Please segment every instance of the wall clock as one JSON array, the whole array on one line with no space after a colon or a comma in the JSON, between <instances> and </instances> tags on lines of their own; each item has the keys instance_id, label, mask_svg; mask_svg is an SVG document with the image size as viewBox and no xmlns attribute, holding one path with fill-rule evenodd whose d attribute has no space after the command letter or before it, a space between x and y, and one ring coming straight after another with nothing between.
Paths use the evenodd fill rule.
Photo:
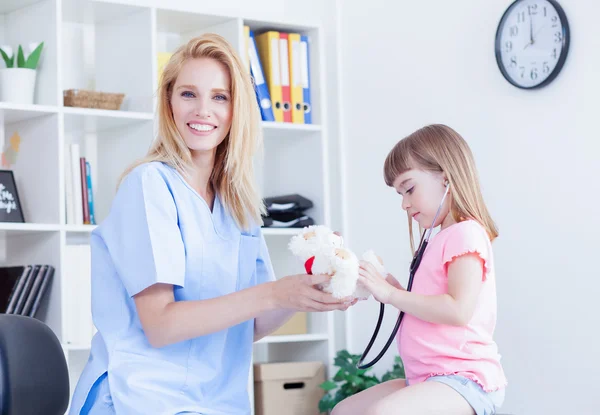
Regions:
<instances>
[{"instance_id":1,"label":"wall clock","mask_svg":"<svg viewBox=\"0 0 600 415\"><path fill-rule=\"evenodd\" d=\"M497 63L501 72L506 80L516 87L524 89L533 89L545 86L554 80L563 68L568 53L570 40L570 31L566 14L558 2L554 0L516 0L507 9L503 15L497 29L495 43L495 51Z\"/></svg>"}]
</instances>

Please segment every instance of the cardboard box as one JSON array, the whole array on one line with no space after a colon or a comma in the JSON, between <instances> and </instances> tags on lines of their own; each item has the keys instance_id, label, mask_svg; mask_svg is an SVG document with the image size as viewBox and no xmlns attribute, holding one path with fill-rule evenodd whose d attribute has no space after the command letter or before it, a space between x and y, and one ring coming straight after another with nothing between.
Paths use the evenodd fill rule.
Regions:
<instances>
[{"instance_id":1,"label":"cardboard box","mask_svg":"<svg viewBox=\"0 0 600 415\"><path fill-rule=\"evenodd\" d=\"M254 364L254 371L255 415L320 415L318 405L325 392L318 386L325 381L325 369L322 362L290 362L288 363L274 363Z\"/></svg>"},{"instance_id":2,"label":"cardboard box","mask_svg":"<svg viewBox=\"0 0 600 415\"><path fill-rule=\"evenodd\" d=\"M283 325L270 335L284 335L307 334L307 314L304 312L298 312L293 316Z\"/></svg>"}]
</instances>

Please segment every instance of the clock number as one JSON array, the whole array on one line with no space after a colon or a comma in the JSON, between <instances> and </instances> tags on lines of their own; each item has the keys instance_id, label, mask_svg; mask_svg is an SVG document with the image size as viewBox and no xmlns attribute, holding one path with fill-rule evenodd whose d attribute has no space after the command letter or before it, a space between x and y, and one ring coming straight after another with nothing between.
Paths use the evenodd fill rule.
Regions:
<instances>
[{"instance_id":1,"label":"clock number","mask_svg":"<svg viewBox=\"0 0 600 415\"><path fill-rule=\"evenodd\" d=\"M514 68L517 66L517 60L516 56L512 56L514 57L511 57L511 67Z\"/></svg>"},{"instance_id":2,"label":"clock number","mask_svg":"<svg viewBox=\"0 0 600 415\"><path fill-rule=\"evenodd\" d=\"M545 61L543 64L543 68L542 70L544 74L548 74L550 72L550 68L548 64L549 63Z\"/></svg>"},{"instance_id":3,"label":"clock number","mask_svg":"<svg viewBox=\"0 0 600 415\"><path fill-rule=\"evenodd\" d=\"M538 72L537 68L532 68L530 75L530 76L532 80L536 80L538 76Z\"/></svg>"},{"instance_id":4,"label":"clock number","mask_svg":"<svg viewBox=\"0 0 600 415\"><path fill-rule=\"evenodd\" d=\"M521 78L524 78L525 71L525 67L523 66L519 67L519 68L521 71Z\"/></svg>"},{"instance_id":5,"label":"clock number","mask_svg":"<svg viewBox=\"0 0 600 415\"><path fill-rule=\"evenodd\" d=\"M533 15L537 14L537 9L538 5L536 4L532 4L534 5L529 5L528 8L529 15Z\"/></svg>"},{"instance_id":6,"label":"clock number","mask_svg":"<svg viewBox=\"0 0 600 415\"><path fill-rule=\"evenodd\" d=\"M512 41L507 41L505 45L506 49L506 53L510 53L512 50L513 46Z\"/></svg>"},{"instance_id":7,"label":"clock number","mask_svg":"<svg viewBox=\"0 0 600 415\"><path fill-rule=\"evenodd\" d=\"M560 43L562 40L562 32L556 32L555 35L555 43Z\"/></svg>"},{"instance_id":8,"label":"clock number","mask_svg":"<svg viewBox=\"0 0 600 415\"><path fill-rule=\"evenodd\" d=\"M544 6L544 17L547 17L547 8L548 7Z\"/></svg>"},{"instance_id":9,"label":"clock number","mask_svg":"<svg viewBox=\"0 0 600 415\"><path fill-rule=\"evenodd\" d=\"M521 11L523 12L519 12L517 16L517 23L524 23L525 21L525 11Z\"/></svg>"},{"instance_id":10,"label":"clock number","mask_svg":"<svg viewBox=\"0 0 600 415\"><path fill-rule=\"evenodd\" d=\"M517 36L518 34L518 26L515 25L510 28L510 36Z\"/></svg>"},{"instance_id":11,"label":"clock number","mask_svg":"<svg viewBox=\"0 0 600 415\"><path fill-rule=\"evenodd\" d=\"M558 25L558 16L554 16L551 18L552 26L553 27L557 27Z\"/></svg>"},{"instance_id":12,"label":"clock number","mask_svg":"<svg viewBox=\"0 0 600 415\"><path fill-rule=\"evenodd\" d=\"M557 48L554 48L553 51L552 57L555 59L557 59Z\"/></svg>"}]
</instances>

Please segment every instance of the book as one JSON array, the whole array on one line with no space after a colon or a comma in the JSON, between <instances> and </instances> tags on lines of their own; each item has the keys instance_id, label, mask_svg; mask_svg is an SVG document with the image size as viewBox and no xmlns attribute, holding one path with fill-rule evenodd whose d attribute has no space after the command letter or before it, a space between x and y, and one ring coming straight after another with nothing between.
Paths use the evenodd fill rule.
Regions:
<instances>
[{"instance_id":1,"label":"book","mask_svg":"<svg viewBox=\"0 0 600 415\"><path fill-rule=\"evenodd\" d=\"M17 314L31 317L35 317L42 301L45 298L54 273L54 267L46 264L35 264L31 265L24 265L5 267L0 267L0 312L7 314Z\"/></svg>"}]
</instances>

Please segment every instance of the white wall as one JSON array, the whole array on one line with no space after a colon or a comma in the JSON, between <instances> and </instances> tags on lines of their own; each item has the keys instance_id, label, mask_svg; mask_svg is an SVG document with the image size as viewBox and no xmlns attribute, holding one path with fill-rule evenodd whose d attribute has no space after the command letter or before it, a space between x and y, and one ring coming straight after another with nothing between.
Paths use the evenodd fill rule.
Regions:
<instances>
[{"instance_id":1,"label":"white wall","mask_svg":"<svg viewBox=\"0 0 600 415\"><path fill-rule=\"evenodd\" d=\"M393 143L427 123L446 123L459 131L471 144L479 168L484 195L501 233L494 245L497 265L499 316L496 337L510 384L503 413L534 415L597 414L597 396L600 361L597 356L598 344L600 277L597 262L597 235L600 228L598 209L600 186L600 135L598 131L600 84L600 29L597 23L600 3L590 0L562 1L572 27L572 44L566 66L554 83L542 90L526 92L516 89L503 79L494 60L494 37L498 21L511 0L411 1L340 1L342 63L342 112L347 220L348 227L344 231L349 243L357 252L372 246L379 252L397 277L406 283L409 254L405 215L400 207L401 199L382 182L382 162ZM370 337L379 305L373 301L355 307L348 315L349 349L359 354ZM376 368L379 373L388 369L396 346Z\"/></svg>"}]
</instances>

